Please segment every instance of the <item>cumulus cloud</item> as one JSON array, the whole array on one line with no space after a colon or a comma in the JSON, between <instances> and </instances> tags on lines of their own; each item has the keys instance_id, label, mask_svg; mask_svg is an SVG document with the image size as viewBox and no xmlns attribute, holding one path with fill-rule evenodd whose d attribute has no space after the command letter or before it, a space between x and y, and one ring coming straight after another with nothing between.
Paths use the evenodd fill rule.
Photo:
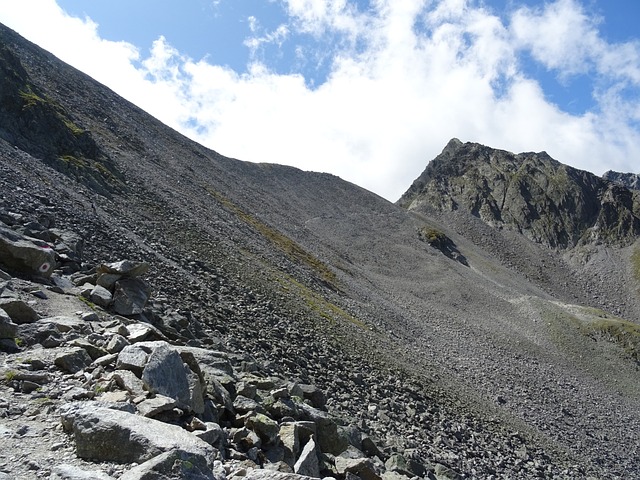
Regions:
<instances>
[{"instance_id":1,"label":"cumulus cloud","mask_svg":"<svg viewBox=\"0 0 640 480\"><path fill-rule=\"evenodd\" d=\"M272 33L260 31L258 17L250 21L254 28L245 45L255 52L265 44L290 44L300 57L312 53L329 56L330 68L324 81L314 85L300 73L278 74L265 59L253 58L244 73L208 61L190 59L160 37L146 53L131 45L103 40L94 21L69 17L51 0L22 0L19 9L0 11L0 20L117 91L169 125L221 153L244 160L282 163L309 170L332 172L395 201L452 136L514 151L548 151L555 159L601 174L605 169L636 170L640 151L638 84L640 77L640 49L637 43L610 44L599 34L599 20L589 15L577 0L556 0L536 9L519 8L505 18L471 0L376 0L364 11L348 0L284 0L284 20ZM584 75L593 77L593 108L579 116L568 113L547 99L540 83L523 69L523 53L561 79ZM45 7L48 13L39 25L19 11Z\"/></svg>"}]
</instances>

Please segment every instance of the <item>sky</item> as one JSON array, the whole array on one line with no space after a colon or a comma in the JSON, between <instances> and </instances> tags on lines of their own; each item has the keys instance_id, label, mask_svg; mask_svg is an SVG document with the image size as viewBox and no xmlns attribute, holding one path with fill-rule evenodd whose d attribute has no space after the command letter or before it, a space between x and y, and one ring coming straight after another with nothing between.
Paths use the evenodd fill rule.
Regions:
<instances>
[{"instance_id":1,"label":"sky","mask_svg":"<svg viewBox=\"0 0 640 480\"><path fill-rule=\"evenodd\" d=\"M307 170L333 173L395 202L452 137L514 152L544 151L563 163L601 175L607 170L640 173L640 1L634 0L102 0L0 0L0 22L98 80L176 130L226 156L248 161L286 164Z\"/></svg>"}]
</instances>

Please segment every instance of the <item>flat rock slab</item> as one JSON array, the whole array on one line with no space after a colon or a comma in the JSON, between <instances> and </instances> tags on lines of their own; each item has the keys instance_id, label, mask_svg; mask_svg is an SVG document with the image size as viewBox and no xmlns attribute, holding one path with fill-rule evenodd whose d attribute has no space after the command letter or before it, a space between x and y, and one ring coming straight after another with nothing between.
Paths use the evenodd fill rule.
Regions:
<instances>
[{"instance_id":1,"label":"flat rock slab","mask_svg":"<svg viewBox=\"0 0 640 480\"><path fill-rule=\"evenodd\" d=\"M122 463L145 462L165 452L177 449L196 456L204 456L210 469L217 451L210 445L180 427L137 415L98 406L93 402L66 404L61 410L62 423L65 429L74 433L77 455L82 458L95 461L110 461Z\"/></svg>"},{"instance_id":2,"label":"flat rock slab","mask_svg":"<svg viewBox=\"0 0 640 480\"><path fill-rule=\"evenodd\" d=\"M247 472L247 474L242 478L245 480L313 480L317 480L317 478L301 475L290 473L280 472L261 469L255 469Z\"/></svg>"},{"instance_id":3,"label":"flat rock slab","mask_svg":"<svg viewBox=\"0 0 640 480\"><path fill-rule=\"evenodd\" d=\"M72 465L62 464L53 468L50 480L114 480L112 477L101 471L93 470L85 470Z\"/></svg>"}]
</instances>

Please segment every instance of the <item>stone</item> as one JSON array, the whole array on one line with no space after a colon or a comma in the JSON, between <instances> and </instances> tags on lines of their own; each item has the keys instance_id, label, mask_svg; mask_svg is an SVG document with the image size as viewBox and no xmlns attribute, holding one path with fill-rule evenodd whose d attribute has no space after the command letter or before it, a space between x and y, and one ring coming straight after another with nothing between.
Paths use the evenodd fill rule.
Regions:
<instances>
[{"instance_id":1,"label":"stone","mask_svg":"<svg viewBox=\"0 0 640 480\"><path fill-rule=\"evenodd\" d=\"M50 277L56 265L55 253L47 243L37 239L24 236L9 228L4 224L0 224L0 264L10 270L32 276Z\"/></svg>"},{"instance_id":2,"label":"stone","mask_svg":"<svg viewBox=\"0 0 640 480\"><path fill-rule=\"evenodd\" d=\"M102 273L97 275L96 284L106 289L111 291L114 287L116 282L122 278L122 274Z\"/></svg>"},{"instance_id":3,"label":"stone","mask_svg":"<svg viewBox=\"0 0 640 480\"><path fill-rule=\"evenodd\" d=\"M145 262L136 262L128 260L123 260L121 261L100 265L97 269L98 274L110 273L111 274L117 274L126 277L136 277L145 274L149 268L149 264Z\"/></svg>"},{"instance_id":4,"label":"stone","mask_svg":"<svg viewBox=\"0 0 640 480\"><path fill-rule=\"evenodd\" d=\"M76 373L88 367L91 363L91 358L83 348L73 348L59 354L55 357L54 364L60 369L69 373Z\"/></svg>"},{"instance_id":5,"label":"stone","mask_svg":"<svg viewBox=\"0 0 640 480\"><path fill-rule=\"evenodd\" d=\"M339 475L344 475L348 473L355 474L363 480L380 480L380 476L376 472L372 463L368 458L347 458L339 456L335 458L335 464L336 470Z\"/></svg>"},{"instance_id":6,"label":"stone","mask_svg":"<svg viewBox=\"0 0 640 480\"><path fill-rule=\"evenodd\" d=\"M145 366L149 355L146 351L139 346L135 345L129 345L122 349L122 350L118 355L118 359L116 363L116 368L119 369L131 371L140 377Z\"/></svg>"},{"instance_id":7,"label":"stone","mask_svg":"<svg viewBox=\"0 0 640 480\"><path fill-rule=\"evenodd\" d=\"M243 396L242 395L238 395L233 402L233 409L239 413L247 413L251 411L258 411L263 409L260 404L254 400Z\"/></svg>"},{"instance_id":8,"label":"stone","mask_svg":"<svg viewBox=\"0 0 640 480\"><path fill-rule=\"evenodd\" d=\"M323 391L314 385L304 384L299 384L298 386L303 394L303 398L310 401L313 407L320 409L324 409L326 406L326 397Z\"/></svg>"},{"instance_id":9,"label":"stone","mask_svg":"<svg viewBox=\"0 0 640 480\"><path fill-rule=\"evenodd\" d=\"M271 470L261 469L254 469L252 470L248 470L246 474L243 478L243 480L318 480L311 477L292 473L280 472Z\"/></svg>"},{"instance_id":10,"label":"stone","mask_svg":"<svg viewBox=\"0 0 640 480\"><path fill-rule=\"evenodd\" d=\"M113 301L112 307L115 312L121 315L127 316L141 314L150 296L151 292L149 287L143 280L136 278L124 278L115 283Z\"/></svg>"},{"instance_id":11,"label":"stone","mask_svg":"<svg viewBox=\"0 0 640 480\"><path fill-rule=\"evenodd\" d=\"M110 353L117 353L121 351L125 347L130 344L128 340L123 336L118 334L114 334L110 339L106 346L106 350Z\"/></svg>"},{"instance_id":12,"label":"stone","mask_svg":"<svg viewBox=\"0 0 640 480\"><path fill-rule=\"evenodd\" d=\"M265 415L258 412L256 415L250 417L246 420L245 425L259 435L262 441L267 444L271 444L275 442L278 437L279 431L278 423Z\"/></svg>"},{"instance_id":13,"label":"stone","mask_svg":"<svg viewBox=\"0 0 640 480\"><path fill-rule=\"evenodd\" d=\"M0 339L14 339L16 336L18 328L18 325L12 321L10 316L2 309L0 307Z\"/></svg>"},{"instance_id":14,"label":"stone","mask_svg":"<svg viewBox=\"0 0 640 480\"><path fill-rule=\"evenodd\" d=\"M87 340L83 338L79 338L74 340L69 344L72 346L82 348L86 351L92 360L92 361L104 356L109 353L104 349L93 344Z\"/></svg>"},{"instance_id":15,"label":"stone","mask_svg":"<svg viewBox=\"0 0 640 480\"><path fill-rule=\"evenodd\" d=\"M171 479L200 480L216 480L216 478L223 479L214 476L210 463L204 456L176 448L159 455L131 469L118 478L122 480L167 480Z\"/></svg>"},{"instance_id":16,"label":"stone","mask_svg":"<svg viewBox=\"0 0 640 480\"><path fill-rule=\"evenodd\" d=\"M88 296L88 299L96 305L105 308L109 306L113 298L111 292L105 288L99 285L93 287Z\"/></svg>"},{"instance_id":17,"label":"stone","mask_svg":"<svg viewBox=\"0 0 640 480\"><path fill-rule=\"evenodd\" d=\"M205 422L205 430L201 430L194 432L194 435L221 451L223 450L226 438L226 434L219 424L211 422Z\"/></svg>"},{"instance_id":18,"label":"stone","mask_svg":"<svg viewBox=\"0 0 640 480\"><path fill-rule=\"evenodd\" d=\"M136 343L141 342L145 340L154 332L154 328L151 325L143 323L135 323L126 326L127 336L127 340L131 343Z\"/></svg>"},{"instance_id":19,"label":"stone","mask_svg":"<svg viewBox=\"0 0 640 480\"><path fill-rule=\"evenodd\" d=\"M410 477L414 476L411 472L406 459L402 455L398 454L394 454L389 457L385 463L385 468L389 471L394 471Z\"/></svg>"},{"instance_id":20,"label":"stone","mask_svg":"<svg viewBox=\"0 0 640 480\"><path fill-rule=\"evenodd\" d=\"M437 480L461 480L462 476L449 467L439 463L435 463L434 473Z\"/></svg>"},{"instance_id":21,"label":"stone","mask_svg":"<svg viewBox=\"0 0 640 480\"><path fill-rule=\"evenodd\" d=\"M109 461L123 463L144 462L162 453L178 449L190 454L205 457L210 468L217 453L212 446L181 428L142 416L98 406L93 402L66 404L61 409L61 418L64 429L74 433L77 457L95 461Z\"/></svg>"},{"instance_id":22,"label":"stone","mask_svg":"<svg viewBox=\"0 0 640 480\"><path fill-rule=\"evenodd\" d=\"M21 349L16 343L14 339L4 338L0 338L0 352L11 353L17 353L21 351Z\"/></svg>"},{"instance_id":23,"label":"stone","mask_svg":"<svg viewBox=\"0 0 640 480\"><path fill-rule=\"evenodd\" d=\"M147 399L141 402L137 406L138 411L142 416L149 417L153 417L164 411L169 411L176 407L176 402L174 399L161 395L155 395L154 398Z\"/></svg>"},{"instance_id":24,"label":"stone","mask_svg":"<svg viewBox=\"0 0 640 480\"><path fill-rule=\"evenodd\" d=\"M203 393L202 388L197 386L195 388L200 395L200 401L196 406L192 392L193 383L197 383L195 379L189 376L194 373L184 364L180 355L176 350L172 349L166 344L162 344L153 350L144 369L141 377L147 390L152 393L164 395L175 400L178 408L193 411L195 406L201 412L205 410L202 399Z\"/></svg>"},{"instance_id":25,"label":"stone","mask_svg":"<svg viewBox=\"0 0 640 480\"><path fill-rule=\"evenodd\" d=\"M0 301L0 307L11 319L15 324L23 324L36 322L39 318L39 316L33 308L23 301L15 298L2 298Z\"/></svg>"},{"instance_id":26,"label":"stone","mask_svg":"<svg viewBox=\"0 0 640 480\"><path fill-rule=\"evenodd\" d=\"M144 389L144 382L131 371L129 370L116 370L112 376L113 379L119 387L127 391L134 397L142 396L146 395L146 391Z\"/></svg>"},{"instance_id":27,"label":"stone","mask_svg":"<svg viewBox=\"0 0 640 480\"><path fill-rule=\"evenodd\" d=\"M288 423L280 425L278 435L281 443L284 449L284 460L289 466L293 467L300 451L300 443L297 423Z\"/></svg>"},{"instance_id":28,"label":"stone","mask_svg":"<svg viewBox=\"0 0 640 480\"><path fill-rule=\"evenodd\" d=\"M101 471L97 470L85 470L73 465L63 464L54 467L49 478L51 480L112 480L114 478Z\"/></svg>"},{"instance_id":29,"label":"stone","mask_svg":"<svg viewBox=\"0 0 640 480\"><path fill-rule=\"evenodd\" d=\"M303 449L299 457L294 466L294 472L297 474L313 477L320 477L320 473L318 455L317 446L312 436Z\"/></svg>"},{"instance_id":30,"label":"stone","mask_svg":"<svg viewBox=\"0 0 640 480\"><path fill-rule=\"evenodd\" d=\"M101 394L98 400L105 403L120 403L129 402L131 396L129 392L123 391L115 391L111 392L106 392Z\"/></svg>"},{"instance_id":31,"label":"stone","mask_svg":"<svg viewBox=\"0 0 640 480\"><path fill-rule=\"evenodd\" d=\"M317 441L323 453L329 453L333 455L338 455L344 451L348 445L347 437L339 432L337 425L329 413L328 413L305 404L300 405L303 411L305 419L315 422L317 433Z\"/></svg>"}]
</instances>

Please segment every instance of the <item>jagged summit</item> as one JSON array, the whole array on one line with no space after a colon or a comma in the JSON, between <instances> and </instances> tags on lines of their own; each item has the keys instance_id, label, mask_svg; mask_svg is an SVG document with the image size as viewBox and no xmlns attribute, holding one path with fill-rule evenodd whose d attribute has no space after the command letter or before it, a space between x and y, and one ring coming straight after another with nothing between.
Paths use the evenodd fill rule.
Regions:
<instances>
[{"instance_id":1,"label":"jagged summit","mask_svg":"<svg viewBox=\"0 0 640 480\"><path fill-rule=\"evenodd\" d=\"M630 173L622 173L609 170L603 176L604 180L609 180L630 189L636 190L640 190L640 174Z\"/></svg>"},{"instance_id":2,"label":"jagged summit","mask_svg":"<svg viewBox=\"0 0 640 480\"><path fill-rule=\"evenodd\" d=\"M619 185L608 182L590 173L564 165L550 157L546 152L517 154L487 147L477 143L463 143L454 138L447 145L441 154L429 163L424 171L397 203L410 210L466 211L494 227L514 229L536 242L554 248L564 249L591 242L625 245L634 241L640 232L640 196Z\"/></svg>"}]
</instances>

